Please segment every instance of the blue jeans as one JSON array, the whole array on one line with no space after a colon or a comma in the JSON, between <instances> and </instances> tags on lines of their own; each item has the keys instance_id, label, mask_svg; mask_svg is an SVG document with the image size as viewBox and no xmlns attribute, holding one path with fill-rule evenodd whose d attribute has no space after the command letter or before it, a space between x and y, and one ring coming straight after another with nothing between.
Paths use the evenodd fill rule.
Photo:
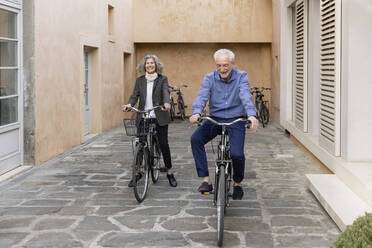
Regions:
<instances>
[{"instance_id":1,"label":"blue jeans","mask_svg":"<svg viewBox=\"0 0 372 248\"><path fill-rule=\"evenodd\" d=\"M201 126L195 131L191 137L191 145L192 151L196 166L197 172L199 177L209 176L207 159L205 149L205 145L219 134L221 134L222 127L216 125L209 121L205 121L202 126ZM233 179L236 183L240 183L244 179L245 160L244 151L245 133L246 131L244 122L239 122L227 127L226 128L230 141L230 152L233 164ZM220 118L214 117L212 118L218 122L230 122L238 118Z\"/></svg>"}]
</instances>

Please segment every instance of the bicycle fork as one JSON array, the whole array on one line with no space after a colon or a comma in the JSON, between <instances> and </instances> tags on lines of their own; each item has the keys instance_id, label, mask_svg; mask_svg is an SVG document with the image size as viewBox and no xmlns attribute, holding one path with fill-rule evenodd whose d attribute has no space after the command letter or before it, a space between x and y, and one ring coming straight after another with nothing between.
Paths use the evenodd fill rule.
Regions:
<instances>
[{"instance_id":1,"label":"bicycle fork","mask_svg":"<svg viewBox=\"0 0 372 248\"><path fill-rule=\"evenodd\" d=\"M218 184L219 178L221 173L220 172L221 168L223 168L225 172L224 174L225 176L225 183L226 181L225 188L225 203L227 207L230 206L229 197L231 197L232 196L230 190L232 181L231 174L231 161L229 160L220 160L216 162L215 181L214 199L214 206L218 205L217 204L217 199L218 195L217 192L219 191Z\"/></svg>"}]
</instances>

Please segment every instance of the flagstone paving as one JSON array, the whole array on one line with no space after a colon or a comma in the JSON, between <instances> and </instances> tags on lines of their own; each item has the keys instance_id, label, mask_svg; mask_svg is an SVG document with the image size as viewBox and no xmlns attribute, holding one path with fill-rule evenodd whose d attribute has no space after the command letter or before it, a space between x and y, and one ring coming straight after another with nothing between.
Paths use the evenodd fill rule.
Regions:
<instances>
[{"instance_id":1,"label":"flagstone paving","mask_svg":"<svg viewBox=\"0 0 372 248\"><path fill-rule=\"evenodd\" d=\"M176 188L169 187L165 174L161 174L159 181L155 185L151 182L146 200L139 205L134 197L133 190L127 186L131 176L132 144L121 127L94 138L86 143L0 186L0 247L46 247L188 247L216 247L216 212L212 202L212 196L201 195L197 191L200 181L196 173L189 140L192 133L196 129L188 123L177 120L169 126L169 137L175 174L178 184ZM245 147L246 161L245 179L243 184L245 192L243 200L231 202L231 206L227 210L225 220L224 247L255 247L259 248L282 247L330 247L339 234L339 230L308 189L304 175L308 173L322 173L321 169L275 125L270 125L254 133L247 131ZM212 147L207 145L210 174L213 175L215 158Z\"/></svg>"}]
</instances>

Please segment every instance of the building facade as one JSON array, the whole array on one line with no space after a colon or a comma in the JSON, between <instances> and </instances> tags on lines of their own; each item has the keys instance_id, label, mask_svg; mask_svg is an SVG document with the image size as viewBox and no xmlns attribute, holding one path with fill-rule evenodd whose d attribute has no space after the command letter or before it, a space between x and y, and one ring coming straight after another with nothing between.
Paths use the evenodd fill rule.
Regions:
<instances>
[{"instance_id":1,"label":"building facade","mask_svg":"<svg viewBox=\"0 0 372 248\"><path fill-rule=\"evenodd\" d=\"M368 107L372 94L372 83L369 73L369 68L372 62L372 51L370 47L372 36L367 30L372 22L372 3L367 0L287 0L281 1L280 10L281 26L280 49L281 53L280 66L280 124L284 127L327 167L335 174L329 175L308 175L309 187L341 229L366 212L371 212L372 206L372 137L372 118Z\"/></svg>"},{"instance_id":2,"label":"building facade","mask_svg":"<svg viewBox=\"0 0 372 248\"><path fill-rule=\"evenodd\" d=\"M0 0L0 74L1 78L0 109L0 175L21 165L38 165L78 145L95 135L104 132L120 125L123 115L120 107L124 101L124 81L133 79L134 49L132 37L132 1L118 1L114 0L102 1L68 1Z\"/></svg>"},{"instance_id":3,"label":"building facade","mask_svg":"<svg viewBox=\"0 0 372 248\"><path fill-rule=\"evenodd\" d=\"M213 53L220 48L229 48L236 53L236 66L248 72L251 86L260 86L271 87L273 81L277 86L279 81L274 79L272 57L272 0L218 0L174 1L162 0L158 1L146 0L52 0L0 0L1 81L0 166L0 175L21 165L39 165L80 144L91 137L121 125L123 116L121 105L126 103L132 91L136 74L136 66L145 54L156 54L162 60L165 66L164 74L168 76L170 85L188 84L184 92L188 115L191 111L191 106L206 73L214 70ZM279 102L279 97L273 98L269 92L267 98L273 111L272 118L279 120L279 108L270 102Z\"/></svg>"}]
</instances>

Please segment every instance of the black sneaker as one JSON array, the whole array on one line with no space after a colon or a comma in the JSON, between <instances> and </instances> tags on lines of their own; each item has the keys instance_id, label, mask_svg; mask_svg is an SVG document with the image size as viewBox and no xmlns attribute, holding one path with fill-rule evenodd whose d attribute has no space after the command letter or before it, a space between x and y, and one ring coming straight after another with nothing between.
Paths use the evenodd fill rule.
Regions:
<instances>
[{"instance_id":1,"label":"black sneaker","mask_svg":"<svg viewBox=\"0 0 372 248\"><path fill-rule=\"evenodd\" d=\"M198 191L202 193L206 192L210 192L214 189L213 188L212 184L208 184L207 182L204 182L199 186Z\"/></svg>"},{"instance_id":2,"label":"black sneaker","mask_svg":"<svg viewBox=\"0 0 372 248\"><path fill-rule=\"evenodd\" d=\"M171 174L167 174L167 177L169 181L169 183L172 187L176 187L177 186L177 182L173 174L173 173Z\"/></svg>"},{"instance_id":3,"label":"black sneaker","mask_svg":"<svg viewBox=\"0 0 372 248\"><path fill-rule=\"evenodd\" d=\"M233 200L241 200L244 194L244 192L241 186L234 186L233 188L233 192L232 196Z\"/></svg>"},{"instance_id":4,"label":"black sneaker","mask_svg":"<svg viewBox=\"0 0 372 248\"><path fill-rule=\"evenodd\" d=\"M135 185L134 181L133 180L133 179L129 182L128 187L134 187ZM136 177L136 182L140 180L142 178L142 174L137 174Z\"/></svg>"}]
</instances>

